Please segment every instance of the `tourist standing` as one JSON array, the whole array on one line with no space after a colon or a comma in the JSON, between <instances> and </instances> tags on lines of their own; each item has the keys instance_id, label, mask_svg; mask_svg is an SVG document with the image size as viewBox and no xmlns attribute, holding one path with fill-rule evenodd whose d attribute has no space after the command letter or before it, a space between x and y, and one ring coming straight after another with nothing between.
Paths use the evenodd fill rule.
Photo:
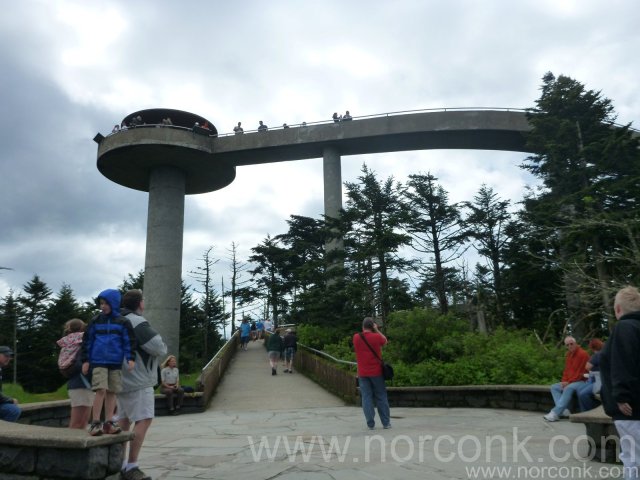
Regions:
<instances>
[{"instance_id":1,"label":"tourist standing","mask_svg":"<svg viewBox=\"0 0 640 480\"><path fill-rule=\"evenodd\" d=\"M247 350L250 337L251 333L251 326L247 318L245 317L240 325L240 345L243 350Z\"/></svg>"},{"instance_id":2,"label":"tourist standing","mask_svg":"<svg viewBox=\"0 0 640 480\"><path fill-rule=\"evenodd\" d=\"M293 373L292 367L293 367L294 356L297 351L297 337L295 333L292 329L287 329L283 342L284 344L285 373Z\"/></svg>"},{"instance_id":3,"label":"tourist standing","mask_svg":"<svg viewBox=\"0 0 640 480\"><path fill-rule=\"evenodd\" d=\"M639 478L640 460L640 377L637 372L640 361L640 293L637 288L629 286L618 291L614 301L614 311L617 322L602 351L600 360L602 387L601 391L605 413L612 417L620 438L620 459L624 466L624 479Z\"/></svg>"},{"instance_id":4,"label":"tourist standing","mask_svg":"<svg viewBox=\"0 0 640 480\"><path fill-rule=\"evenodd\" d=\"M82 374L87 376L91 368L92 388L95 393L92 411L92 421L89 431L90 435L95 436L120 433L121 427L113 421L116 405L116 395L122 390L122 367L124 362L128 370L133 370L135 362L134 358L135 342L131 325L128 320L120 314L121 293L114 289L106 289L98 294L100 313L92 318L84 334L82 345ZM105 423L100 421L104 405Z\"/></svg>"},{"instance_id":5,"label":"tourist standing","mask_svg":"<svg viewBox=\"0 0 640 480\"><path fill-rule=\"evenodd\" d=\"M362 332L353 335L353 343L356 356L358 380L363 410L367 426L372 431L375 427L375 407L377 407L378 415L382 424L385 429L391 428L389 407L385 382L382 369L382 347L387 344L387 339L379 330L377 325L370 316L363 319Z\"/></svg>"},{"instance_id":6,"label":"tourist standing","mask_svg":"<svg viewBox=\"0 0 640 480\"><path fill-rule=\"evenodd\" d=\"M143 291L136 289L126 292L123 298L123 314L131 323L137 345L135 352L135 368L129 372L124 372L122 392L118 396L118 413L122 429L127 432L133 423L134 438L130 441L121 476L122 480L151 480L151 478L143 473L138 466L138 457L148 430L155 415L155 401L154 388L158 380L158 358L167 355L167 347L163 340L142 315L144 307Z\"/></svg>"},{"instance_id":7,"label":"tourist standing","mask_svg":"<svg viewBox=\"0 0 640 480\"><path fill-rule=\"evenodd\" d=\"M95 399L95 394L91 388L91 371L86 375L82 373L82 356L80 351L73 359L73 366L68 377L67 388L71 406L71 410L69 424L69 428L76 429L85 429L90 419L92 406ZM70 320L65 323L63 332L65 336L56 342L62 349L67 345L74 345L79 339L81 343L77 345L81 350L81 344L83 335L87 325L81 320L76 318Z\"/></svg>"},{"instance_id":8,"label":"tourist standing","mask_svg":"<svg viewBox=\"0 0 640 480\"><path fill-rule=\"evenodd\" d=\"M284 349L284 342L282 338L279 333L279 328L269 336L267 345L268 357L271 368L272 375L277 375L277 367L278 361L281 357Z\"/></svg>"}]
</instances>

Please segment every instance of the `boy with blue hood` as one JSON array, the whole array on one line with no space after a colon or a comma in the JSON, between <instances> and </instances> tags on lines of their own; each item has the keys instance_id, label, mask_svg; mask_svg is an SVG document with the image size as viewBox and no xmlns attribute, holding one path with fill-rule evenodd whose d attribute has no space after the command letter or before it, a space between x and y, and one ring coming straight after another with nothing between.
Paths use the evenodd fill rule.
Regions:
<instances>
[{"instance_id":1,"label":"boy with blue hood","mask_svg":"<svg viewBox=\"0 0 640 480\"><path fill-rule=\"evenodd\" d=\"M93 420L88 434L94 436L119 433L122 429L112 420L116 406L116 394L122 390L122 364L125 359L128 364L128 369L132 370L134 366L135 338L132 327L128 319L120 314L121 293L117 290L108 289L101 292L98 296L101 313L95 316L90 322L85 331L82 347L82 373L86 376L91 366L92 372L92 390L96 392L93 408ZM100 421L103 404L105 410L104 425Z\"/></svg>"}]
</instances>

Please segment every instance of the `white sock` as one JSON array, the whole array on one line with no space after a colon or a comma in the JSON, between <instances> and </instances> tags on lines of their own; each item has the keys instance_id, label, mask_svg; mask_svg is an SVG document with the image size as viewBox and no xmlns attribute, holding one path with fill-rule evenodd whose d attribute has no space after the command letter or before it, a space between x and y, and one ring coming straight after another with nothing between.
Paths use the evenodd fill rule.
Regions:
<instances>
[{"instance_id":1,"label":"white sock","mask_svg":"<svg viewBox=\"0 0 640 480\"><path fill-rule=\"evenodd\" d=\"M137 463L127 463L124 469L126 471L128 471L139 466L138 465Z\"/></svg>"}]
</instances>

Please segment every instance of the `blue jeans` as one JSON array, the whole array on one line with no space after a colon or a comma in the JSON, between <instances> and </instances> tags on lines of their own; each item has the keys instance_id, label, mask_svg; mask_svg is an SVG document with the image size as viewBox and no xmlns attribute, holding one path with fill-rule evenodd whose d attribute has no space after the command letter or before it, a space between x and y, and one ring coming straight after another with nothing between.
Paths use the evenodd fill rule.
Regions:
<instances>
[{"instance_id":1,"label":"blue jeans","mask_svg":"<svg viewBox=\"0 0 640 480\"><path fill-rule=\"evenodd\" d=\"M575 392L576 395L585 384L582 380L577 382L574 382L567 385L562 390L561 383L556 383L551 386L551 392L555 405L556 406L551 410L556 413L557 416L561 416L565 409L568 409L572 398Z\"/></svg>"},{"instance_id":2,"label":"blue jeans","mask_svg":"<svg viewBox=\"0 0 640 480\"><path fill-rule=\"evenodd\" d=\"M368 427L373 428L375 425L375 413L374 406L377 407L378 413L383 426L390 426L390 412L385 382L382 376L376 377L358 377L362 403L362 406L366 421Z\"/></svg>"},{"instance_id":3,"label":"blue jeans","mask_svg":"<svg viewBox=\"0 0 640 480\"><path fill-rule=\"evenodd\" d=\"M578 391L578 401L580 409L582 412L590 410L601 404L595 397L593 393L594 383L595 382L589 381L588 382L584 382L584 384Z\"/></svg>"},{"instance_id":4,"label":"blue jeans","mask_svg":"<svg viewBox=\"0 0 640 480\"><path fill-rule=\"evenodd\" d=\"M3 404L0 404L0 419L5 421L12 422L16 422L21 414L21 409L16 405L12 403L7 403Z\"/></svg>"}]
</instances>

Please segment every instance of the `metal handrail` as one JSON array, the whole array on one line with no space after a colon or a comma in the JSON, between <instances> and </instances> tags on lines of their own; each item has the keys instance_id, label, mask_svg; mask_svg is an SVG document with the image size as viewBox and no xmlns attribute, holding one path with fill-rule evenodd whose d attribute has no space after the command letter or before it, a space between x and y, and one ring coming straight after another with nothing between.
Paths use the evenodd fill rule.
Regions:
<instances>
[{"instance_id":1,"label":"metal handrail","mask_svg":"<svg viewBox=\"0 0 640 480\"><path fill-rule=\"evenodd\" d=\"M392 116L407 114L413 114L429 112L466 111L493 111L516 112L522 112L535 111L534 109L528 108L492 107L441 107L437 108L433 108L406 110L375 114L358 116L353 116L351 121L358 119L363 119L382 118ZM176 125L154 124L143 124L134 126L107 134L107 137L129 129L158 127L165 128L171 128L192 131L192 128ZM330 119L311 122L304 122L288 125L288 128L305 128L309 126L339 123L330 118ZM277 126L275 127L268 127L268 131L262 132L257 129L249 130L244 130L242 134L253 133L267 133L271 130L285 130L284 126ZM234 132L227 132L209 135L209 137L224 137L238 135ZM619 124L614 122L613 125L619 127L624 127L628 125ZM640 130L630 127L631 131L637 132Z\"/></svg>"},{"instance_id":2,"label":"metal handrail","mask_svg":"<svg viewBox=\"0 0 640 480\"><path fill-rule=\"evenodd\" d=\"M442 107L438 108L420 109L398 111L360 116L352 116L352 120L361 119L379 118L397 115L429 112L464 111L475 111L479 110L494 111L504 111L525 112L527 108L483 107L455 107L449 108ZM343 122L335 122L331 117L330 119L317 121L294 124L288 125L291 128L302 128L314 125L337 123ZM253 130L246 130L241 134L252 133L268 133L269 130L282 130L286 128L280 126L268 127L267 132L259 132L257 129ZM217 137L235 136L236 132L228 132L226 133L219 133Z\"/></svg>"},{"instance_id":3,"label":"metal handrail","mask_svg":"<svg viewBox=\"0 0 640 480\"><path fill-rule=\"evenodd\" d=\"M354 367L358 366L356 362L349 361L338 359L326 353L312 348L303 344L299 343L298 344L298 345L312 352L317 355L322 356L331 360L337 363L345 364Z\"/></svg>"}]
</instances>

